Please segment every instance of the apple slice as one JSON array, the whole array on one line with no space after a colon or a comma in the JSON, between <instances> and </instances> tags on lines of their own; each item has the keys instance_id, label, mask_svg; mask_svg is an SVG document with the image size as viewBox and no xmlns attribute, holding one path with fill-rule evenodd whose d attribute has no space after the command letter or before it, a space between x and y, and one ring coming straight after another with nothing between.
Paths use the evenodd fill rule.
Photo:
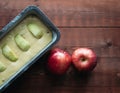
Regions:
<instances>
[{"instance_id":1,"label":"apple slice","mask_svg":"<svg viewBox=\"0 0 120 93\"><path fill-rule=\"evenodd\" d=\"M1 62L0 63L0 72L4 72L2 71L6 70L6 66Z\"/></svg>"},{"instance_id":2,"label":"apple slice","mask_svg":"<svg viewBox=\"0 0 120 93\"><path fill-rule=\"evenodd\" d=\"M2 49L2 52L5 57L9 59L9 60L14 62L18 60L18 58L16 54L14 52L8 45L4 45Z\"/></svg>"},{"instance_id":3,"label":"apple slice","mask_svg":"<svg viewBox=\"0 0 120 93\"><path fill-rule=\"evenodd\" d=\"M22 36L18 34L18 35L15 36L15 41L17 45L21 50L26 51L30 48L30 45L28 41Z\"/></svg>"},{"instance_id":4,"label":"apple slice","mask_svg":"<svg viewBox=\"0 0 120 93\"><path fill-rule=\"evenodd\" d=\"M39 26L33 23L32 23L28 25L28 29L32 34L32 35L38 39L42 37L43 33L39 27Z\"/></svg>"}]
</instances>

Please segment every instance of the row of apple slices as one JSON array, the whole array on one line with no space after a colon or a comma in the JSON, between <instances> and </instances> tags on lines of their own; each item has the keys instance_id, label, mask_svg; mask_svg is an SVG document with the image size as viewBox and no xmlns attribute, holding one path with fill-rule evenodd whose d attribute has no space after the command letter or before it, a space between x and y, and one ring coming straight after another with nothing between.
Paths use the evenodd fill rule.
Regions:
<instances>
[{"instance_id":1,"label":"row of apple slices","mask_svg":"<svg viewBox=\"0 0 120 93\"><path fill-rule=\"evenodd\" d=\"M22 51L26 51L30 48L30 44L22 35L18 34L15 36L15 41L17 45ZM17 56L11 48L6 44L2 47L2 52L5 57L11 61L14 62L18 60L18 57ZM42 32L36 24L29 24L28 26L28 30L31 32L34 37L38 39L42 37L43 33ZM6 68L6 67L1 61L0 63L0 72L3 72Z\"/></svg>"}]
</instances>

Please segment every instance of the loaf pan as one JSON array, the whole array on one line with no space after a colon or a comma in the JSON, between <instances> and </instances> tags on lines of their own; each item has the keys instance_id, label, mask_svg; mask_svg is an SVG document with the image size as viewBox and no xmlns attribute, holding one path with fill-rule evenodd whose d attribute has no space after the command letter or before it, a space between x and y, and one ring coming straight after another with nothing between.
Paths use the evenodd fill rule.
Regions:
<instances>
[{"instance_id":1,"label":"loaf pan","mask_svg":"<svg viewBox=\"0 0 120 93\"><path fill-rule=\"evenodd\" d=\"M41 22L42 22L45 27L46 25L46 28L50 31L52 38L49 43L44 46L45 47L41 49L43 50L38 51L34 56L29 59L29 61L25 62L25 64L20 67L16 72L13 73L15 74L10 75L10 77L9 78L4 80L4 81L0 86L0 92L4 90L16 79L24 72L33 64L46 52L53 47L53 45L57 43L58 40L59 42L60 37L60 33L58 29L57 28L39 8L35 6L29 6L23 10L21 10L23 11L19 14L10 22L0 31L0 43L3 43L4 39L4 37L8 37L7 36L12 30L14 33L14 29L22 23L27 17L32 16L37 17L40 21ZM9 68L9 64L13 64L11 65L17 64L17 62L10 62L11 63L7 64L8 68ZM30 35L34 37L32 38L35 38L36 41L37 39L32 35ZM41 46L36 46L36 48L38 48ZM15 51L17 50L14 48L12 49ZM5 57L7 61L8 60L10 61L10 60ZM26 51L21 52L24 53L26 53ZM0 55L3 55L4 56L2 52L1 53ZM2 51L2 46L0 50ZM0 62L1 60L3 64L4 63L1 59ZM0 77L0 78L4 78L5 77ZM7 71L8 69L4 70ZM0 73L4 73L2 72L0 72ZM21 51L23 50L18 50ZM19 56L18 59L19 61ZM20 48L16 48L18 49ZM9 43L9 40L8 41Z\"/></svg>"}]
</instances>

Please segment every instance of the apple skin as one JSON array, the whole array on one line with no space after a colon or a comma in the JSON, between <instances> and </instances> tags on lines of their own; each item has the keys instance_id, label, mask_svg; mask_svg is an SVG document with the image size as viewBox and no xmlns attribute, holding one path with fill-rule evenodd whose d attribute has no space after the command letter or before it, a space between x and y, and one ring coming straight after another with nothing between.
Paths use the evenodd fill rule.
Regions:
<instances>
[{"instance_id":1,"label":"apple skin","mask_svg":"<svg viewBox=\"0 0 120 93\"><path fill-rule=\"evenodd\" d=\"M96 67L97 63L97 57L95 53L92 49L86 48L79 48L75 50L72 55L72 62L74 66L78 71L79 72L90 72Z\"/></svg>"},{"instance_id":2,"label":"apple skin","mask_svg":"<svg viewBox=\"0 0 120 93\"><path fill-rule=\"evenodd\" d=\"M72 57L71 59L71 55L67 52L63 50L58 48L55 48L50 51L50 55L48 57L47 67L49 71L50 72L55 75L61 75L65 74L69 67L71 63Z\"/></svg>"}]
</instances>

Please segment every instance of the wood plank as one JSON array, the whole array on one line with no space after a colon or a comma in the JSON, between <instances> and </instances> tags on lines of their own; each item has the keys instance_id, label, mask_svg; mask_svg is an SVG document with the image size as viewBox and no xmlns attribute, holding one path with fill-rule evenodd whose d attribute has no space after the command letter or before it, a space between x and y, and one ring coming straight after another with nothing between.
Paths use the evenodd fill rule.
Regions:
<instances>
[{"instance_id":1,"label":"wood plank","mask_svg":"<svg viewBox=\"0 0 120 93\"><path fill-rule=\"evenodd\" d=\"M71 29L67 28L60 28L61 36L60 40L56 45L56 47L60 47L67 50L71 53L75 50L74 49L78 48L79 47L86 47L91 48L96 52L99 57L120 57L120 44L119 42L120 28L69 28Z\"/></svg>"},{"instance_id":2,"label":"wood plank","mask_svg":"<svg viewBox=\"0 0 120 93\"><path fill-rule=\"evenodd\" d=\"M112 93L119 93L120 91L120 87L112 87L111 90Z\"/></svg>"},{"instance_id":3,"label":"wood plank","mask_svg":"<svg viewBox=\"0 0 120 93\"><path fill-rule=\"evenodd\" d=\"M41 81L41 86L51 86L52 84L55 85L53 84L60 86L58 85L62 85L66 87L75 87L79 86L84 87L86 86L91 87L107 87L120 86L119 80L120 78L119 73L120 75L120 65L119 61L120 63L120 58L98 58L98 64L97 66L91 74L86 75L82 75L76 74L74 70L75 70L72 66L71 64L71 67L67 72L66 76L61 79L62 78L55 79L56 77L55 78L50 76L45 69L45 64L40 63L36 63L34 66L36 67L32 67L30 72L30 70L29 70L26 76L25 77L25 78L29 78L30 75L31 77L32 78L36 78L36 83L38 79L39 82L39 79L44 81ZM40 60L39 62L41 62ZM45 60L44 62L46 62ZM34 80L33 82L35 82ZM31 72L33 73L30 73ZM48 83L45 83L46 82Z\"/></svg>"},{"instance_id":4,"label":"wood plank","mask_svg":"<svg viewBox=\"0 0 120 93\"><path fill-rule=\"evenodd\" d=\"M120 71L120 63L119 65L120 59L118 58L99 58L98 60L98 64L97 66L91 74L85 75L80 75L75 73L71 65L71 67L67 73L64 77L54 77L49 74L46 71L44 65L45 64L40 62L42 61L39 61L36 63L27 71L15 82L13 83L11 87L10 87L5 91L9 91L6 93L10 93L12 92L16 93L20 93L24 91L25 92L27 93L39 92L39 90L43 91L44 92L45 90L45 93L49 90L50 91L54 91L54 93L56 93L57 89L58 90L60 91L57 93L61 93L64 91L69 93L71 90L71 93L76 93L73 91L79 92L77 91L84 93L83 91L89 92L92 93L101 93L102 90L103 93L108 93L111 91L114 93L118 91L120 86L119 80L120 82L120 75L119 77ZM98 90L102 89L99 92Z\"/></svg>"},{"instance_id":5,"label":"wood plank","mask_svg":"<svg viewBox=\"0 0 120 93\"><path fill-rule=\"evenodd\" d=\"M45 13L53 22L57 27L59 27L61 33L61 37L60 41L53 47L59 47L67 51L71 54L76 48L81 47L86 47L91 48L97 53L98 59L98 64L96 68L95 68L93 72L87 75L80 75L76 73L74 67L71 65L65 76L61 77L54 77L49 74L45 67L46 57L44 56L40 59L32 66L9 87L4 93L50 93L48 92L55 93L109 93L119 93L120 89L120 45L119 41L120 29L120 5L119 0L68 0L70 1L64 0L11 0L0 0L0 29L3 27L28 5L35 5L42 9Z\"/></svg>"},{"instance_id":6,"label":"wood plank","mask_svg":"<svg viewBox=\"0 0 120 93\"><path fill-rule=\"evenodd\" d=\"M25 88L24 89L24 93L41 93L39 92L44 93L102 93L100 92L105 93L110 93L111 88L110 90L110 88L102 87L95 87L97 88L91 87L76 87L72 88L68 87L61 87L63 86L59 87L55 87L52 86L48 87L41 87L37 88L39 87L36 88L35 86L34 90L29 89L31 90L29 90ZM10 92L19 93L23 93L23 90L18 90L20 91L16 90L16 87L15 90L10 91L12 90L10 90L5 93L12 93ZM115 91L118 93L119 93L119 91ZM34 87L33 85L32 87Z\"/></svg>"},{"instance_id":7,"label":"wood plank","mask_svg":"<svg viewBox=\"0 0 120 93\"><path fill-rule=\"evenodd\" d=\"M91 48L96 52L99 57L120 57L120 45L119 41L120 29L118 28L69 28L71 29L67 28L59 28L61 33L61 37L59 42L56 45L56 47L62 47L62 48L67 50L71 53L78 47L87 47Z\"/></svg>"},{"instance_id":8,"label":"wood plank","mask_svg":"<svg viewBox=\"0 0 120 93\"><path fill-rule=\"evenodd\" d=\"M50 1L53 3L49 3L49 0L33 0L29 1L23 0L12 0L12 3L10 0L6 0L6 1L0 3L0 16L2 21L6 21L0 24L2 27L6 24L7 24L8 20L10 20L16 16L19 12L27 6L30 5L36 5L40 7L45 13L53 22L56 25L60 27L70 27L68 26L75 27L111 27L120 27L120 15L119 8L120 10L119 0L99 0L91 0L93 1L85 0L75 0L73 3L73 0L66 1L62 0L54 0ZM7 18L6 20L4 16L8 17ZM63 3L64 1L64 5Z\"/></svg>"}]
</instances>

